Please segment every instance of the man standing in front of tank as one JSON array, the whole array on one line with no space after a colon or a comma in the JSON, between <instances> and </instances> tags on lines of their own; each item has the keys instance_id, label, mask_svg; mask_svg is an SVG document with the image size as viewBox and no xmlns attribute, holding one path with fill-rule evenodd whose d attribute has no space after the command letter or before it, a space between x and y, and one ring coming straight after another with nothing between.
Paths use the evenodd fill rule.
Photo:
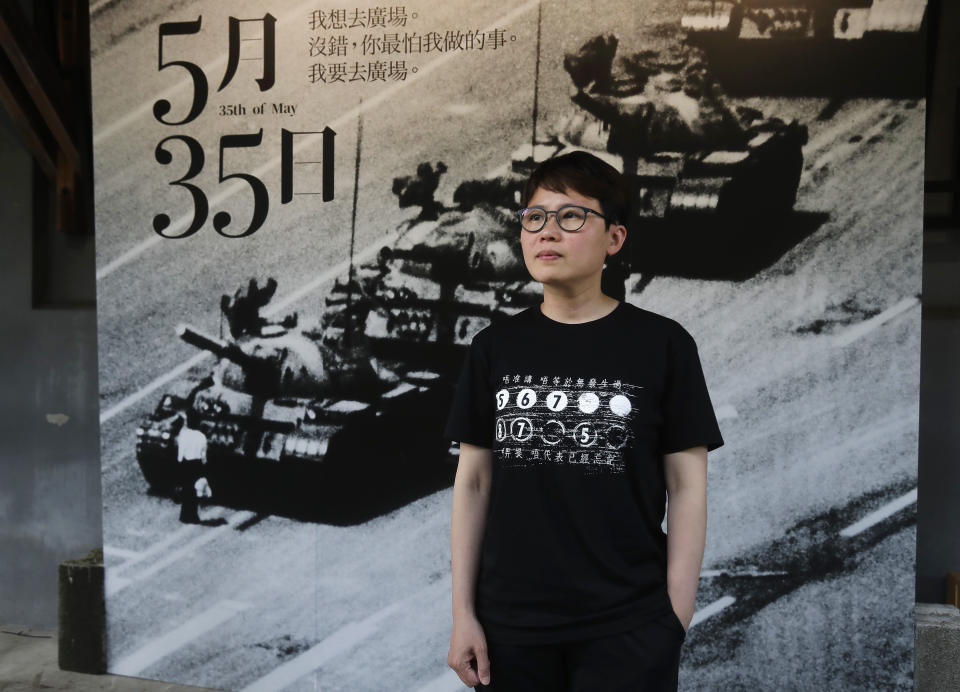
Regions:
<instances>
[{"instance_id":1,"label":"man standing in front of tank","mask_svg":"<svg viewBox=\"0 0 960 692\"><path fill-rule=\"evenodd\" d=\"M499 692L624 692L676 690L681 646L692 617L705 540L707 452L723 444L706 387L694 341L678 323L607 296L600 290L604 261L620 250L626 238L627 192L621 173L590 153L576 152L544 162L528 180L520 213L522 255L533 278L543 284L543 303L480 331L473 339L447 425L447 436L460 442L460 457L454 486L451 531L453 622L448 662L466 685ZM668 494L667 535L661 528Z\"/></svg>"},{"instance_id":2,"label":"man standing in front of tank","mask_svg":"<svg viewBox=\"0 0 960 692\"><path fill-rule=\"evenodd\" d=\"M200 429L195 412L191 409L180 417L183 422L176 439L181 506L179 518L182 523L201 524L198 510L199 506L199 497L202 492L201 488L205 488L209 496L209 492L203 472L203 467L206 462L207 448L207 438Z\"/></svg>"}]
</instances>

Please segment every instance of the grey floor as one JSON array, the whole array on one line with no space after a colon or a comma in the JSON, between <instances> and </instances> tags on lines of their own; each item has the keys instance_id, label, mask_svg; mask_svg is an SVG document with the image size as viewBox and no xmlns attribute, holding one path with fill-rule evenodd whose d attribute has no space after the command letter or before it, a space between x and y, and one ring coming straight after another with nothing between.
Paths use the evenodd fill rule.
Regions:
<instances>
[{"instance_id":1,"label":"grey floor","mask_svg":"<svg viewBox=\"0 0 960 692\"><path fill-rule=\"evenodd\" d=\"M60 670L58 666L58 641L55 631L30 629L14 626L0 626L0 692L18 692L30 690L80 690L124 692L159 692L198 691L206 688L193 687L114 675L91 675Z\"/></svg>"}]
</instances>

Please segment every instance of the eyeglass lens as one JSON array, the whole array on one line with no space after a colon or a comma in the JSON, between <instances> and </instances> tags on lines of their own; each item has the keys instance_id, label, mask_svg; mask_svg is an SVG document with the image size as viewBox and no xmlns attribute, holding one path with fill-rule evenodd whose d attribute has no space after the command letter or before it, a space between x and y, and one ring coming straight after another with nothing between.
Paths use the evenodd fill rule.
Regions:
<instances>
[{"instance_id":1,"label":"eyeglass lens","mask_svg":"<svg viewBox=\"0 0 960 692\"><path fill-rule=\"evenodd\" d=\"M581 229L585 223L587 214L585 210L576 206L563 206L554 212L536 208L526 209L521 218L522 227L526 230L534 232L541 230L546 224L550 214L554 214L561 229L572 232Z\"/></svg>"}]
</instances>

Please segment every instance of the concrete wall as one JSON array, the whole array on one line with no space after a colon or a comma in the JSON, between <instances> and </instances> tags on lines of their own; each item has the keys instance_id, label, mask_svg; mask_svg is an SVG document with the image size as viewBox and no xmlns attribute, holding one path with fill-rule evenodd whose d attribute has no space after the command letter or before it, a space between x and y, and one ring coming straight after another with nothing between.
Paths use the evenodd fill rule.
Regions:
<instances>
[{"instance_id":1,"label":"concrete wall","mask_svg":"<svg viewBox=\"0 0 960 692\"><path fill-rule=\"evenodd\" d=\"M4 109L0 108L0 269L0 622L39 626L57 625L57 564L64 559L80 556L101 544L96 329L94 309L50 309L33 306L32 160ZM92 238L72 239L51 235L46 247L56 263L68 257L74 273L58 270L42 293L60 300L70 299L90 300L94 269ZM70 418L62 426L47 421L48 414L63 414Z\"/></svg>"},{"instance_id":2,"label":"concrete wall","mask_svg":"<svg viewBox=\"0 0 960 692\"><path fill-rule=\"evenodd\" d=\"M956 499L960 485L960 326L960 228L925 232L921 361L920 451L918 502L917 574L917 602L943 602L946 571L960 571L960 537ZM955 39L960 22L960 3L944 0L937 4L940 15L936 49L935 72L931 75L926 154L926 180L957 180L956 157L959 145L956 110L960 85L960 46ZM947 214L953 195L927 195L926 214L937 215Z\"/></svg>"},{"instance_id":3,"label":"concrete wall","mask_svg":"<svg viewBox=\"0 0 960 692\"><path fill-rule=\"evenodd\" d=\"M955 239L927 241L923 283L924 315L922 326L921 365L920 457L918 496L917 576L917 602L942 603L945 593L945 576L948 571L960 571L960 533L958 529L957 497L960 490L960 351L960 247Z\"/></svg>"}]
</instances>

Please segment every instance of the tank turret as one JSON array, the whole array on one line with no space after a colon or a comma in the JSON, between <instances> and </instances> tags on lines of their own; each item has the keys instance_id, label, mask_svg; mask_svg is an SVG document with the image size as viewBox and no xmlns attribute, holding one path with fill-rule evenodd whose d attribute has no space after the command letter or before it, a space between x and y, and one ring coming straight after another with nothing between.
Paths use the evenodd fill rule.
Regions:
<instances>
[{"instance_id":1,"label":"tank turret","mask_svg":"<svg viewBox=\"0 0 960 692\"><path fill-rule=\"evenodd\" d=\"M617 42L614 36L595 37L566 57L564 64L573 84L572 101L576 107L560 126L560 136L571 145L604 154L624 171L632 187L634 213L644 222L667 219L688 221L719 216L741 223L756 219L768 222L772 216L790 213L794 203L802 169L802 148L808 136L804 125L766 117L755 109L733 106L713 74L702 50L678 39L676 30L661 30L661 38L673 35L674 40L633 54L616 55Z\"/></svg>"},{"instance_id":2,"label":"tank turret","mask_svg":"<svg viewBox=\"0 0 960 692\"><path fill-rule=\"evenodd\" d=\"M258 363L255 359L243 352L237 343L215 338L203 333L187 324L181 324L176 327L177 336L187 343L200 349L208 351L219 358L225 358L242 367L256 367Z\"/></svg>"},{"instance_id":3,"label":"tank turret","mask_svg":"<svg viewBox=\"0 0 960 692\"><path fill-rule=\"evenodd\" d=\"M704 50L708 56L713 70L729 93L740 95L794 95L850 98L856 95L921 98L924 93L925 29L928 0L687 0L681 22L687 42Z\"/></svg>"},{"instance_id":4,"label":"tank turret","mask_svg":"<svg viewBox=\"0 0 960 692\"><path fill-rule=\"evenodd\" d=\"M214 374L214 381L221 386L254 396L308 396L322 394L330 379L318 344L300 332L285 330L281 328L265 329L262 335L237 341L219 339L206 334L188 325L182 324L175 329L181 339L195 347L209 352L221 360Z\"/></svg>"}]
</instances>

